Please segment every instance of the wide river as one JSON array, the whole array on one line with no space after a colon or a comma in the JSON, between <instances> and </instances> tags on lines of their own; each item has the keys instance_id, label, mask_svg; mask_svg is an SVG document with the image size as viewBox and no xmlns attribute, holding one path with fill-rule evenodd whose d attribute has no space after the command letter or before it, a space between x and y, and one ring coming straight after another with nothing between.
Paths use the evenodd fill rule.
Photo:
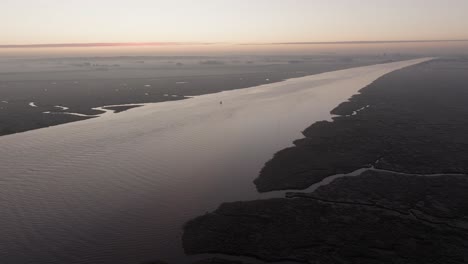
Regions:
<instances>
[{"instance_id":1,"label":"wide river","mask_svg":"<svg viewBox=\"0 0 468 264\"><path fill-rule=\"evenodd\" d=\"M150 260L159 259L174 263L187 263L181 245L182 226L185 222L208 211L213 210L223 202L241 200L265 199L276 194L258 194L252 182L256 177L266 161L276 152L291 145L293 140L302 137L301 131L314 122L331 119L330 110L381 76L398 69L422 62L428 59L417 59L329 72L255 87L199 96L185 100L150 104L117 114L106 114L98 118L6 136L0 138L0 264L44 263L62 264L75 263L90 263L135 264Z\"/></svg>"}]
</instances>

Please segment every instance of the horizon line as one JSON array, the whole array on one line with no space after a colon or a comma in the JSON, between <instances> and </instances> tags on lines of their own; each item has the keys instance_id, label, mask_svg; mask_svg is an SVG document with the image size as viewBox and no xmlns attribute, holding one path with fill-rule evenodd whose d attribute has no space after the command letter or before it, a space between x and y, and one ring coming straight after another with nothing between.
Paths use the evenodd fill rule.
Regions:
<instances>
[{"instance_id":1,"label":"horizon line","mask_svg":"<svg viewBox=\"0 0 468 264\"><path fill-rule=\"evenodd\" d=\"M36 44L8 44L0 45L0 49L30 48L75 48L112 47L127 47L150 46L173 46L196 45L213 45L220 44L243 45L245 46L250 45L331 45L336 44L340 45L345 44L374 44L409 43L423 43L454 42L468 42L468 39L442 39L438 40L393 40L371 41L323 41L301 42L279 42L249 43L237 43L215 42L101 42L79 43L58 43Z\"/></svg>"},{"instance_id":2,"label":"horizon line","mask_svg":"<svg viewBox=\"0 0 468 264\"><path fill-rule=\"evenodd\" d=\"M0 45L0 48L61 48L84 47L114 47L137 46L172 46L195 45L210 45L218 43L200 42L92 42L88 43L87 42L83 43L57 43L35 44L6 44Z\"/></svg>"},{"instance_id":3,"label":"horizon line","mask_svg":"<svg viewBox=\"0 0 468 264\"><path fill-rule=\"evenodd\" d=\"M432 43L445 42L468 42L468 39L437 39L433 40L385 40L377 41L379 40L363 41L327 41L305 42L281 42L259 43L244 43L240 45L309 45L332 44L376 44L399 43L429 43L434 42Z\"/></svg>"}]
</instances>

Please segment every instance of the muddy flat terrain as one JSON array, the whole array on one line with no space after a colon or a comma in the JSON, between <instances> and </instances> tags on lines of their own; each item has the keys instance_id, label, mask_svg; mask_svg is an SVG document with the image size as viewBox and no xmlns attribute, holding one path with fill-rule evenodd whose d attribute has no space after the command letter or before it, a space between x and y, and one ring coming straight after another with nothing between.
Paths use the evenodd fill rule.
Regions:
<instances>
[{"instance_id":1,"label":"muddy flat terrain","mask_svg":"<svg viewBox=\"0 0 468 264\"><path fill-rule=\"evenodd\" d=\"M161 57L144 56L140 57L99 57L55 58L0 58L0 135L4 135L91 118L101 112L92 108L109 105L149 103L178 100L192 96L254 86L267 83L272 83L291 78L341 69L384 62L392 60L401 60L407 58L402 56L307 56L249 57ZM66 113L77 113L81 115L71 115Z\"/></svg>"},{"instance_id":2,"label":"muddy flat terrain","mask_svg":"<svg viewBox=\"0 0 468 264\"><path fill-rule=\"evenodd\" d=\"M243 202L225 203L213 212L197 218L185 225L184 246L188 254L215 253L253 257L266 261L279 261L288 260L299 263L465 263L468 259L468 209L466 205L468 181L467 153L468 141L468 88L468 59L439 59L403 69L382 77L333 110L334 120L315 123L303 132L305 137L294 142L295 146L280 151L265 166L255 183L259 191L292 190L283 198ZM344 174L328 184L324 184L312 192L297 192L336 174ZM363 168L365 172L353 177L345 175Z\"/></svg>"}]
</instances>

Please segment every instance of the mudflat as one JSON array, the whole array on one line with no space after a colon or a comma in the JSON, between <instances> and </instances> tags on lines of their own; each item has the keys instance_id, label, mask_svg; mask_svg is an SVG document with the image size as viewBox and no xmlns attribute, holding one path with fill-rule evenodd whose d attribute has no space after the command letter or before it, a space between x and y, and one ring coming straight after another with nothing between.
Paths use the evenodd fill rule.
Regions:
<instances>
[{"instance_id":1,"label":"mudflat","mask_svg":"<svg viewBox=\"0 0 468 264\"><path fill-rule=\"evenodd\" d=\"M397 71L382 77L333 110L334 120L315 123L304 131L304 138L294 142L295 146L278 152L265 166L255 183L259 191L292 190L283 198L243 202L225 203L213 212L197 218L186 224L183 240L187 254L214 253L254 257L266 261L294 261L300 263L466 263L468 259L468 209L466 205L468 181L467 174L468 121L467 58L439 59ZM297 192L336 174L351 172L361 168L369 169L358 176L340 178L311 192Z\"/></svg>"},{"instance_id":2,"label":"mudflat","mask_svg":"<svg viewBox=\"0 0 468 264\"><path fill-rule=\"evenodd\" d=\"M164 57L145 56L141 57L102 57L6 59L0 62L0 136L15 133L92 118L103 112L92 108L114 105L151 103L184 99L191 96L256 86L262 84L278 82L286 79L342 69L379 63L391 60L402 60L408 58L401 56L312 56L242 57ZM130 108L119 108L118 112ZM82 116L68 114L76 113Z\"/></svg>"},{"instance_id":3,"label":"mudflat","mask_svg":"<svg viewBox=\"0 0 468 264\"><path fill-rule=\"evenodd\" d=\"M380 78L332 111L336 116L332 122L325 121L315 123L303 131L305 137L294 142L295 146L283 150L275 154L274 158L266 164L255 183L259 191L268 191L284 189L304 189L330 175L351 172L360 168L373 166L377 168L417 174L446 173L463 173L468 171L468 154L466 150L468 143L468 107L466 106L468 77L466 73L468 69L468 61L461 60L437 60L397 71Z\"/></svg>"}]
</instances>

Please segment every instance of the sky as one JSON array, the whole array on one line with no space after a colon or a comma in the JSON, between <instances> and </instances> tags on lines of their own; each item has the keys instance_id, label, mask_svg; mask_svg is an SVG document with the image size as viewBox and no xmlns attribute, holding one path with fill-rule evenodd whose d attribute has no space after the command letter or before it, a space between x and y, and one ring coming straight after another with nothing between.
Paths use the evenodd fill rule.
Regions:
<instances>
[{"instance_id":1,"label":"sky","mask_svg":"<svg viewBox=\"0 0 468 264\"><path fill-rule=\"evenodd\" d=\"M222 43L256 43L301 42L366 41L454 39L468 39L468 0L197 0L79 0L1 0L0 45L14 45L60 43L159 42Z\"/></svg>"}]
</instances>

